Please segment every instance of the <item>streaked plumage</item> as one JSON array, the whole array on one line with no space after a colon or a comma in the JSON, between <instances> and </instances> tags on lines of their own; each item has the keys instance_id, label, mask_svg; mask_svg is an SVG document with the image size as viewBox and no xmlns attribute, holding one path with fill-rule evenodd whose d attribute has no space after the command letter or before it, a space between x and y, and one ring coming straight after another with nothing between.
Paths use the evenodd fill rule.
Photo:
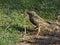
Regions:
<instances>
[{"instance_id":1,"label":"streaked plumage","mask_svg":"<svg viewBox=\"0 0 60 45\"><path fill-rule=\"evenodd\" d=\"M37 31L39 31L38 34L40 31L42 27L42 29L49 25L50 24L45 23L47 22L45 21L33 11L28 11L30 12L27 12L29 16L29 19L33 25L34 24L36 27L40 28L39 27L41 28Z\"/></svg>"}]
</instances>

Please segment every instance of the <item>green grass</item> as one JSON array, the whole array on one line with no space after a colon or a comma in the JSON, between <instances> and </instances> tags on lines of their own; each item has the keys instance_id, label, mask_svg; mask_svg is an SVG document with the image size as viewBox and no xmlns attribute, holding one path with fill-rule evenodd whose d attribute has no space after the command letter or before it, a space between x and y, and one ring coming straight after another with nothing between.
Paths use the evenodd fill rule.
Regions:
<instances>
[{"instance_id":1,"label":"green grass","mask_svg":"<svg viewBox=\"0 0 60 45\"><path fill-rule=\"evenodd\" d=\"M17 42L19 41L19 37L17 32L19 31L12 31L11 28L9 32L9 30L1 29L0 27L0 45L13 45Z\"/></svg>"},{"instance_id":2,"label":"green grass","mask_svg":"<svg viewBox=\"0 0 60 45\"><path fill-rule=\"evenodd\" d=\"M60 2L59 2L60 0L48 0L48 1L47 0L41 0L39 1L39 0L0 0L0 45L15 45L16 42L19 42L21 39L20 38L21 37L20 34L21 34L21 30L24 30L24 25L28 25L28 26L32 24L29 21L27 16L26 17L24 16L25 14L24 14L26 10L32 10L38 13L37 14L39 14L39 16L41 16L44 20L46 20L46 21L51 21L51 20L54 20L56 18L56 15L55 16L56 12L60 12L60 7L59 6L60 6ZM54 8L51 8L51 7L54 7ZM27 19L25 20L25 18ZM46 7L48 7L46 8ZM27 21L25 22L25 21ZM48 2L48 3L47 2ZM49 8L50 7L50 8ZM25 20L25 21L24 20Z\"/></svg>"},{"instance_id":3,"label":"green grass","mask_svg":"<svg viewBox=\"0 0 60 45\"><path fill-rule=\"evenodd\" d=\"M24 29L24 25L29 25L30 22L27 20L26 24L24 20L25 18L23 15L25 14L22 14L16 10L13 11L11 10L12 11L9 15L5 13L4 12L3 10L5 9L1 9L0 12L1 10L0 15L0 45L14 45L18 42L22 40L23 39L19 39L24 37L21 36L21 34ZM26 16L26 18L27 18L27 17Z\"/></svg>"}]
</instances>

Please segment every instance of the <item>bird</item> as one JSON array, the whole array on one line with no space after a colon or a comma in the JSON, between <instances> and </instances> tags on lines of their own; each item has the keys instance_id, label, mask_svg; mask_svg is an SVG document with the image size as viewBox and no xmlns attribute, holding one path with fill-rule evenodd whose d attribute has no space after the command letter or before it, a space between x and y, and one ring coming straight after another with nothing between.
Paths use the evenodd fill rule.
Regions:
<instances>
[{"instance_id":1,"label":"bird","mask_svg":"<svg viewBox=\"0 0 60 45\"><path fill-rule=\"evenodd\" d=\"M46 21L42 18L34 11L28 11L27 14L29 15L29 19L32 24L35 25L35 29L37 29L38 27L37 37L41 31L42 28L42 30L48 26L49 26L48 22L47 24Z\"/></svg>"}]
</instances>

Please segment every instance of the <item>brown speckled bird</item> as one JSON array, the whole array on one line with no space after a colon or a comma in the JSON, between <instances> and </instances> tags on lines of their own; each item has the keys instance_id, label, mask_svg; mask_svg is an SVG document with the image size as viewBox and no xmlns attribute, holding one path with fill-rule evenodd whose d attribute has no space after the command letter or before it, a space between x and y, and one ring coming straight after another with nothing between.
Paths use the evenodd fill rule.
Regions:
<instances>
[{"instance_id":1,"label":"brown speckled bird","mask_svg":"<svg viewBox=\"0 0 60 45\"><path fill-rule=\"evenodd\" d=\"M37 35L39 35L41 29L42 31L45 27L46 29L46 26L50 25L45 22L47 21L44 21L41 17L36 14L37 13L33 11L29 11L29 12L26 13L30 16L29 17L30 22L36 26L37 29L38 27L38 31Z\"/></svg>"}]
</instances>

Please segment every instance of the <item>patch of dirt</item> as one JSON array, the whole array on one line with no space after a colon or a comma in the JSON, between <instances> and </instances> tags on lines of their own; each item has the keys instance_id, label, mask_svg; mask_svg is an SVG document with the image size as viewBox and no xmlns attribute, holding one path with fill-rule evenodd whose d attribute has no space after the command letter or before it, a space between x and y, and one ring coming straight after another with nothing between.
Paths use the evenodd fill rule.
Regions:
<instances>
[{"instance_id":1,"label":"patch of dirt","mask_svg":"<svg viewBox=\"0 0 60 45\"><path fill-rule=\"evenodd\" d=\"M50 22L50 28L47 29L49 30L45 30L41 31L39 36L36 36L35 32L31 32L34 34L30 35L32 34L28 34L22 37L22 42L21 40L18 44L17 42L16 45L60 45L60 22L57 21L60 21L60 17L59 20L58 20L55 22ZM50 29L51 27L51 31Z\"/></svg>"},{"instance_id":2,"label":"patch of dirt","mask_svg":"<svg viewBox=\"0 0 60 45\"><path fill-rule=\"evenodd\" d=\"M28 36L24 36L26 37L21 41L18 43L15 44L18 45L60 45L60 37L59 39L60 36L56 37L57 36L51 36L45 35L47 36L42 36L38 35L40 36L32 35L26 35Z\"/></svg>"}]
</instances>

